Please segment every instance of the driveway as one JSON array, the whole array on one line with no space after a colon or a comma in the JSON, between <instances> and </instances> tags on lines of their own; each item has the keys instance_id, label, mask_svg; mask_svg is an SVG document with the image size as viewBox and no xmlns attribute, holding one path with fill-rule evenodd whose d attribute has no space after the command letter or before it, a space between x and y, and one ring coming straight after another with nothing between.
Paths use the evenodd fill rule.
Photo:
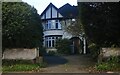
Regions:
<instances>
[{"instance_id":1,"label":"driveway","mask_svg":"<svg viewBox=\"0 0 120 75\"><path fill-rule=\"evenodd\" d=\"M95 65L95 61L94 63L91 58L87 55L72 55L68 56L46 56L44 57L44 61L48 63L48 67L43 69L42 68L43 72L48 73L88 73L88 68L91 66Z\"/></svg>"}]
</instances>

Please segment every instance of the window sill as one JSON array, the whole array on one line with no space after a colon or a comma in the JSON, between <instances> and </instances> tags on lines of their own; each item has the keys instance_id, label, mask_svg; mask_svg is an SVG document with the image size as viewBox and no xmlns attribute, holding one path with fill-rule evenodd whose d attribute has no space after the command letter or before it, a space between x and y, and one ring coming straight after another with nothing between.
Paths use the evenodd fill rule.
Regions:
<instances>
[{"instance_id":1,"label":"window sill","mask_svg":"<svg viewBox=\"0 0 120 75\"><path fill-rule=\"evenodd\" d=\"M55 30L63 30L61 29L48 29L46 30L43 31Z\"/></svg>"},{"instance_id":2,"label":"window sill","mask_svg":"<svg viewBox=\"0 0 120 75\"><path fill-rule=\"evenodd\" d=\"M57 49L54 47L45 47L48 49Z\"/></svg>"}]
</instances>

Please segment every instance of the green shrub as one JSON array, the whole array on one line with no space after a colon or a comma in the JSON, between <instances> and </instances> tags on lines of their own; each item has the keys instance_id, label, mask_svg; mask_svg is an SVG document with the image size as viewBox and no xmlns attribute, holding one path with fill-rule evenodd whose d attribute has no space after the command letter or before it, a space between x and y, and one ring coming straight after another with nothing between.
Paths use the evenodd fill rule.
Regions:
<instances>
[{"instance_id":1,"label":"green shrub","mask_svg":"<svg viewBox=\"0 0 120 75\"><path fill-rule=\"evenodd\" d=\"M107 60L108 63L119 63L120 61L120 57L116 56L110 56Z\"/></svg>"},{"instance_id":2,"label":"green shrub","mask_svg":"<svg viewBox=\"0 0 120 75\"><path fill-rule=\"evenodd\" d=\"M100 71L112 71L117 70L115 71L120 70L120 64L118 63L112 63L102 62L104 63L100 63L96 65L96 69Z\"/></svg>"},{"instance_id":3,"label":"green shrub","mask_svg":"<svg viewBox=\"0 0 120 75\"><path fill-rule=\"evenodd\" d=\"M99 62L96 66L96 69L100 71L109 71L107 70L111 71L116 70L117 71L118 70L119 71L120 70L120 66L119 61L120 63L120 58L115 56L111 56L111 57L107 59L107 61L100 63Z\"/></svg>"},{"instance_id":4,"label":"green shrub","mask_svg":"<svg viewBox=\"0 0 120 75\"><path fill-rule=\"evenodd\" d=\"M108 63L100 63L102 64L98 64L96 67L97 70L102 71L110 70L110 67Z\"/></svg>"},{"instance_id":5,"label":"green shrub","mask_svg":"<svg viewBox=\"0 0 120 75\"><path fill-rule=\"evenodd\" d=\"M57 52L58 54L62 54L69 55L71 52L70 44L70 40L68 39L58 39L56 42L56 46Z\"/></svg>"},{"instance_id":6,"label":"green shrub","mask_svg":"<svg viewBox=\"0 0 120 75\"><path fill-rule=\"evenodd\" d=\"M39 47L39 55L42 56L47 54L46 49L45 47L41 47L40 49Z\"/></svg>"},{"instance_id":7,"label":"green shrub","mask_svg":"<svg viewBox=\"0 0 120 75\"><path fill-rule=\"evenodd\" d=\"M90 51L91 56L95 59L97 59L100 51L99 45L98 47L96 44L92 43L88 46L88 48Z\"/></svg>"},{"instance_id":8,"label":"green shrub","mask_svg":"<svg viewBox=\"0 0 120 75\"><path fill-rule=\"evenodd\" d=\"M52 56L56 54L56 52L54 51L50 51L49 50L48 55Z\"/></svg>"}]
</instances>

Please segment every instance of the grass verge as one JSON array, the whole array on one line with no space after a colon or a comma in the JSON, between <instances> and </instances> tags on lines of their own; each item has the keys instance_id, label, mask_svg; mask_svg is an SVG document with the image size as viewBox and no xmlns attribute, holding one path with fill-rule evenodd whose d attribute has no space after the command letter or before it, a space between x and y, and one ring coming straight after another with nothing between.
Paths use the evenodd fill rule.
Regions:
<instances>
[{"instance_id":1,"label":"grass verge","mask_svg":"<svg viewBox=\"0 0 120 75\"><path fill-rule=\"evenodd\" d=\"M3 60L2 69L3 72L19 72L24 71L22 72L29 71L34 71L32 72L40 70L42 68L46 67L47 65L47 64L43 62L38 64L39 63L35 64L33 63L28 60L23 60L25 61L21 60Z\"/></svg>"}]
</instances>

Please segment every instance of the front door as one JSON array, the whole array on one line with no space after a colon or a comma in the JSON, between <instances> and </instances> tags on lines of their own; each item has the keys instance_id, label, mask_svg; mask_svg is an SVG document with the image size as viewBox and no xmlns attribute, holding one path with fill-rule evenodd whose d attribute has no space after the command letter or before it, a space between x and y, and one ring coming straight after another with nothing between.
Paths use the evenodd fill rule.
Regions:
<instances>
[{"instance_id":1,"label":"front door","mask_svg":"<svg viewBox=\"0 0 120 75\"><path fill-rule=\"evenodd\" d=\"M71 43L72 41L71 48L71 53L74 54L78 54L80 49L80 39L78 37L74 37L72 38L71 39Z\"/></svg>"}]
</instances>

